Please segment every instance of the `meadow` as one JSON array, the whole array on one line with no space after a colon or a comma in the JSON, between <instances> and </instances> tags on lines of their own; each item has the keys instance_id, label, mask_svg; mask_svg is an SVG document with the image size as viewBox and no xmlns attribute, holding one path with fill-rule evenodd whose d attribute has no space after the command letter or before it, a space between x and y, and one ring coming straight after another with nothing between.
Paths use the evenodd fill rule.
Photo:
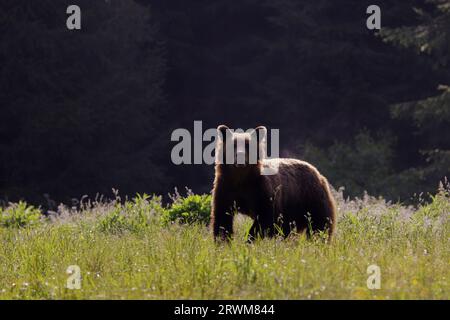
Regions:
<instances>
[{"instance_id":1,"label":"meadow","mask_svg":"<svg viewBox=\"0 0 450 320\"><path fill-rule=\"evenodd\" d=\"M303 235L292 235L287 238L260 239L249 245L245 240L251 221L242 215L235 218L235 238L228 244L215 244L207 226L210 204L210 195L174 195L170 205L162 205L160 197L143 195L130 199L122 199L117 195L111 200L83 200L73 208L62 205L48 216L43 217L39 209L23 203L9 204L0 209L0 299L449 299L450 260L449 239L450 187L441 186L431 200L414 206L408 206L365 195L360 199L344 199L341 191L335 193L339 210L336 236L328 245L319 236L309 240ZM378 265L381 273L381 289L369 289L367 284L369 265ZM80 266L81 289L66 288L71 275L67 273L68 266Z\"/></svg>"}]
</instances>

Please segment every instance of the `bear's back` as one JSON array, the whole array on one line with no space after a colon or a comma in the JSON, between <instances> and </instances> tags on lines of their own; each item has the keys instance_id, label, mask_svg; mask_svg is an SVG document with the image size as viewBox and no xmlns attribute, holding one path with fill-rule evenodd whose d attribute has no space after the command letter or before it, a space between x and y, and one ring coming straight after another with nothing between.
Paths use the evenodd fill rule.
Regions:
<instances>
[{"instance_id":1,"label":"bear's back","mask_svg":"<svg viewBox=\"0 0 450 320\"><path fill-rule=\"evenodd\" d=\"M265 159L261 161L263 167L267 169L271 169L279 172L272 175L275 176L279 175L284 176L289 180L292 178L303 178L311 176L318 177L323 177L316 168L308 162L296 159L290 158L276 158L274 159Z\"/></svg>"},{"instance_id":2,"label":"bear's back","mask_svg":"<svg viewBox=\"0 0 450 320\"><path fill-rule=\"evenodd\" d=\"M309 200L322 193L323 188L329 186L326 180L313 165L301 160L289 158L277 158L275 159L264 159L262 162L262 169L260 170L269 170L267 172L276 174L264 175L263 171L262 174L267 190L276 197L277 194L282 195L282 199L291 201L295 201L298 199L302 199L302 201Z\"/></svg>"}]
</instances>

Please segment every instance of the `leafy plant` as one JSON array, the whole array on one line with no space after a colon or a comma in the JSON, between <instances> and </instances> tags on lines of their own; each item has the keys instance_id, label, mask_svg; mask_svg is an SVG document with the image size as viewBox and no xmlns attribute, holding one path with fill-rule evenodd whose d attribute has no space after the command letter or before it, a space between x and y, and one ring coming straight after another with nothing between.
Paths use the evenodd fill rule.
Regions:
<instances>
[{"instance_id":1,"label":"leafy plant","mask_svg":"<svg viewBox=\"0 0 450 320\"><path fill-rule=\"evenodd\" d=\"M198 195L190 194L185 197L177 197L172 204L169 209L164 211L161 217L161 222L165 225L173 222L177 222L181 224L190 224L198 222L204 224L209 224L210 219L211 203L211 195Z\"/></svg>"},{"instance_id":2,"label":"leafy plant","mask_svg":"<svg viewBox=\"0 0 450 320\"><path fill-rule=\"evenodd\" d=\"M445 180L439 184L438 192L434 195L431 195L432 202L428 203L422 204L418 209L414 216L414 220L417 222L428 224L433 221L439 221L443 222L444 220L448 219L450 211L450 183L446 180Z\"/></svg>"},{"instance_id":3,"label":"leafy plant","mask_svg":"<svg viewBox=\"0 0 450 320\"><path fill-rule=\"evenodd\" d=\"M36 225L40 222L42 215L40 210L22 201L16 204L12 204L5 209L0 208L0 226L8 228L19 228Z\"/></svg>"}]
</instances>

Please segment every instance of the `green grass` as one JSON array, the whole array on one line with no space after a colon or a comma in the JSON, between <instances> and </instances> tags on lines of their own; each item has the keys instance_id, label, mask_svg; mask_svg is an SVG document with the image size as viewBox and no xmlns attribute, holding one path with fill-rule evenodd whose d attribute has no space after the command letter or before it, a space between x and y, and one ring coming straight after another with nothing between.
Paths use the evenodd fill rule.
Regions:
<instances>
[{"instance_id":1,"label":"green grass","mask_svg":"<svg viewBox=\"0 0 450 320\"><path fill-rule=\"evenodd\" d=\"M345 202L338 193L339 214L336 238L329 245L319 239L309 240L302 236L292 236L286 240L277 239L259 240L250 245L245 243L245 235L250 225L250 220L241 216L236 219L236 237L230 244L215 245L207 227L201 223L184 224L167 222L166 208L161 207L160 199L143 196L122 204L117 202L86 204L77 212L60 206L58 216L36 223L33 216L31 225L5 224L0 227L0 299L449 299L449 225L450 201L448 190L441 189L431 203L414 208L386 203L382 200L369 197ZM369 290L366 286L368 265L377 264L381 269L381 290ZM71 265L77 265L81 268L82 281L80 290L66 288L67 278L66 270ZM201 208L188 201L189 207ZM0 214L4 214L11 209L5 208ZM178 207L176 212L185 212Z\"/></svg>"}]
</instances>

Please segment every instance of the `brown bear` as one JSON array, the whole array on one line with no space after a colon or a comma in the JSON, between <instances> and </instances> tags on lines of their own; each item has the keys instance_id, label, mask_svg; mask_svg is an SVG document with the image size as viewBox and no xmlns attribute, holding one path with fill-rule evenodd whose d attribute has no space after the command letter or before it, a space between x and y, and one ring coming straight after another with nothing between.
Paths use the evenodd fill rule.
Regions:
<instances>
[{"instance_id":1,"label":"brown bear","mask_svg":"<svg viewBox=\"0 0 450 320\"><path fill-rule=\"evenodd\" d=\"M215 240L229 240L233 233L233 218L235 211L252 217L254 222L249 232L249 242L257 237L272 236L279 234L287 236L294 227L298 233L306 232L310 235L318 231L326 231L330 240L335 230L336 216L336 207L326 178L321 175L316 168L306 162L295 159L280 158L276 159L267 159L265 155L267 130L264 126L258 127L251 132L232 132L226 125L220 125L218 129L216 152L215 179L212 194L211 224ZM279 168L269 175L261 174L264 168ZM251 162L251 146L257 146L255 160Z\"/></svg>"}]
</instances>

